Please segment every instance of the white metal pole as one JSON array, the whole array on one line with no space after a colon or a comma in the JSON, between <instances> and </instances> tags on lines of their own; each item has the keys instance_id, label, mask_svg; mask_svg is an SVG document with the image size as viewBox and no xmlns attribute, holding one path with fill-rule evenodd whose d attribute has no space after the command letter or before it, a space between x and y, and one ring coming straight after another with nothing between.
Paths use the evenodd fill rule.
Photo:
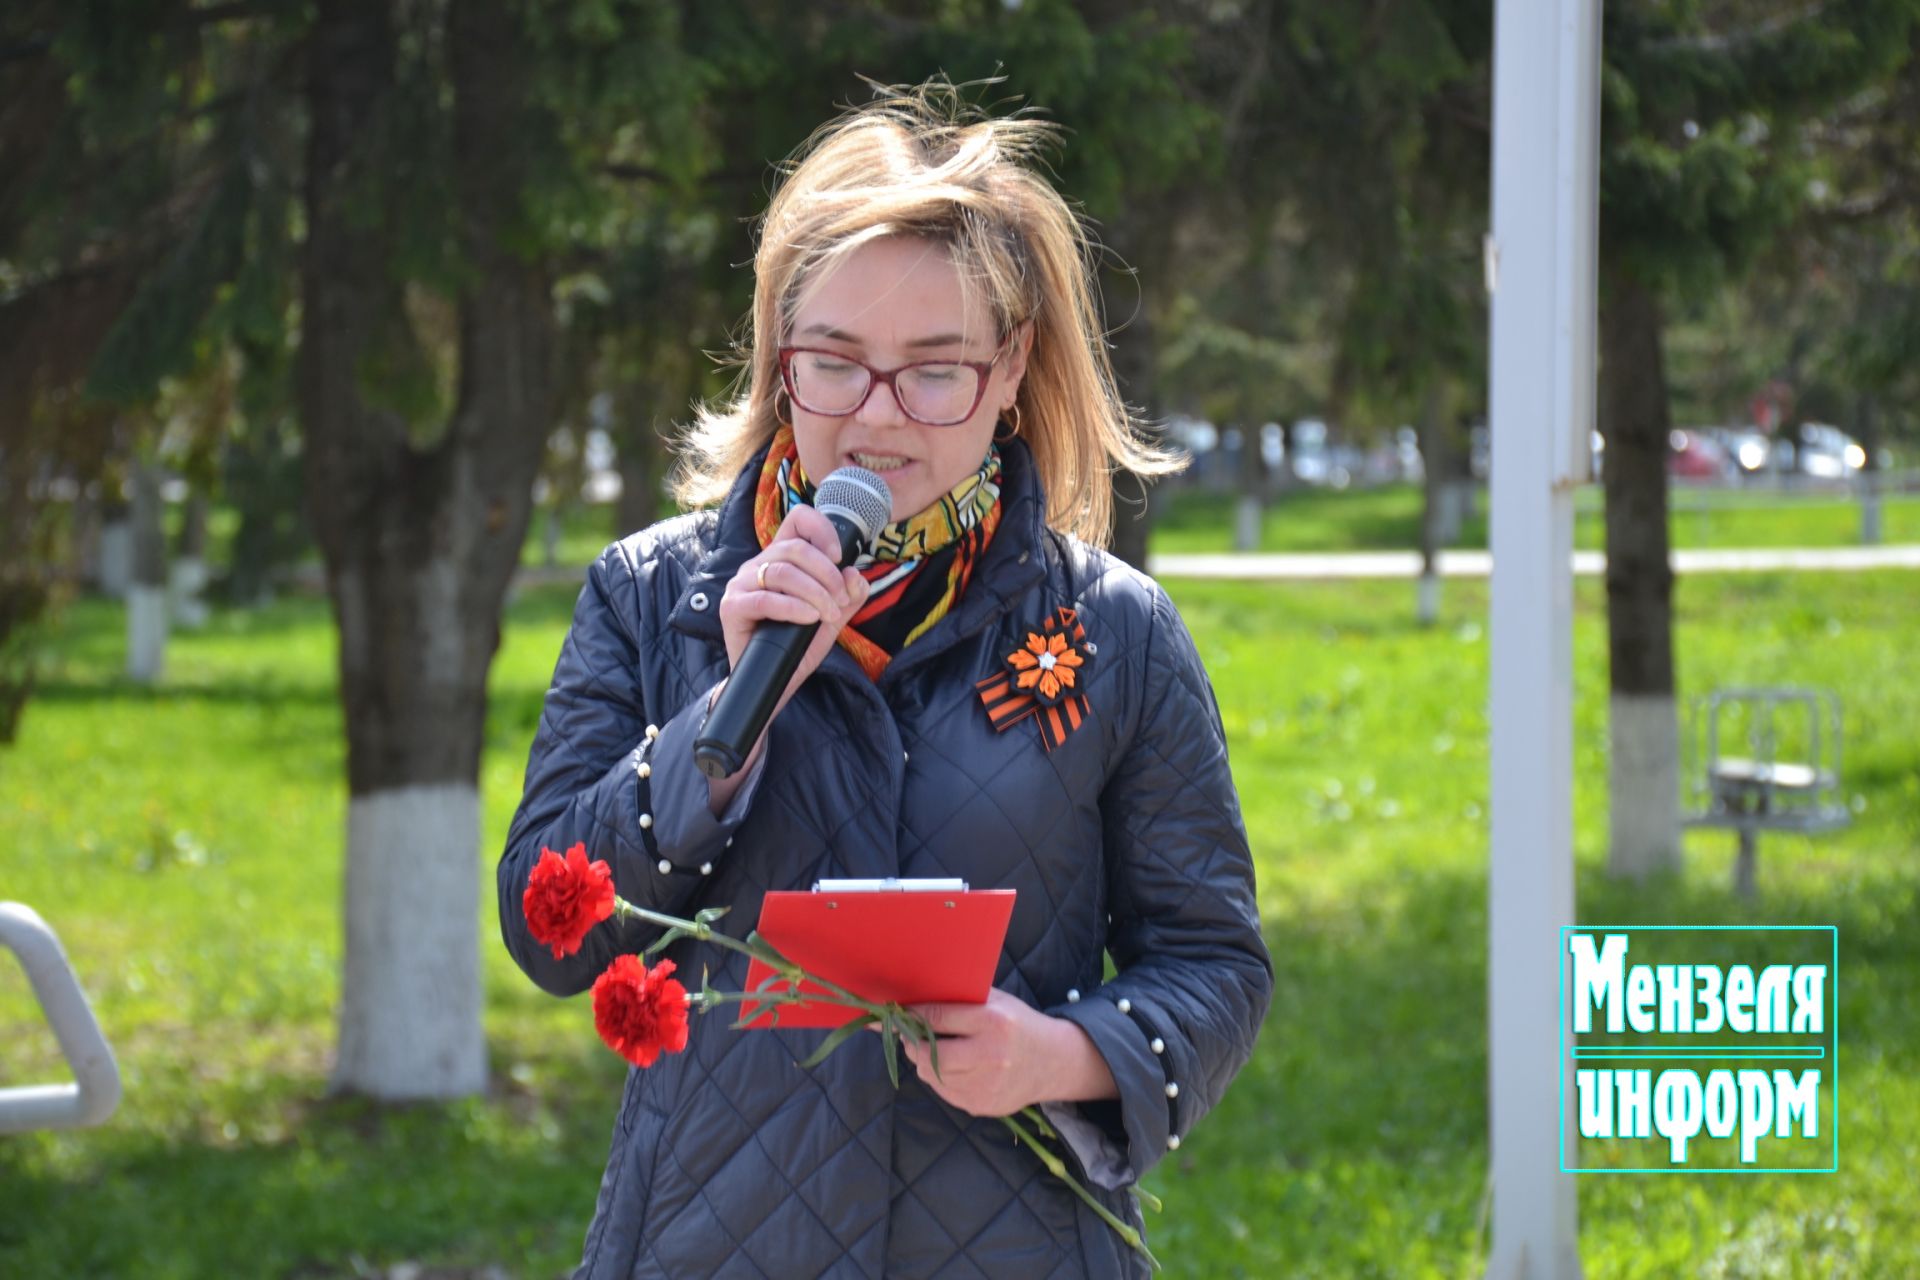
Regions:
<instances>
[{"instance_id":1,"label":"white metal pole","mask_svg":"<svg viewBox=\"0 0 1920 1280\"><path fill-rule=\"evenodd\" d=\"M1573 923L1572 794L1572 488L1584 477L1594 406L1599 0L1497 0L1494 54L1493 231L1486 250L1491 309L1491 830L1489 998L1492 1239L1488 1270L1490 1280L1571 1280L1580 1276L1574 1177L1561 1169L1574 1163L1571 1127L1560 1097L1562 1058L1557 954L1562 926Z\"/></svg>"},{"instance_id":2,"label":"white metal pole","mask_svg":"<svg viewBox=\"0 0 1920 1280\"><path fill-rule=\"evenodd\" d=\"M102 1124L113 1114L122 1093L117 1064L55 933L31 908L15 902L0 902L0 949L12 950L18 957L75 1078L74 1083L0 1088L0 1134Z\"/></svg>"}]
</instances>

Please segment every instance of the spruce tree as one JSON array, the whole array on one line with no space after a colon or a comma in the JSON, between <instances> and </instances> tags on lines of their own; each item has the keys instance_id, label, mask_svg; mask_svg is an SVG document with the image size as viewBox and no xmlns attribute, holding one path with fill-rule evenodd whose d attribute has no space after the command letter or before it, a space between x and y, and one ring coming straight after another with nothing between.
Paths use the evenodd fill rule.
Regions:
<instances>
[{"instance_id":1,"label":"spruce tree","mask_svg":"<svg viewBox=\"0 0 1920 1280\"><path fill-rule=\"evenodd\" d=\"M1762 0L1719 6L1649 0L1624 0L1606 6L1602 89L1600 415L1604 451L1611 714L1609 870L1616 875L1641 876L1680 865L1678 750L1666 466L1671 419L1662 340L1669 302L1739 272L1793 221L1810 199L1808 128L1845 99L1884 80L1908 55L1908 39L1920 7L1912 0L1843 0L1815 7Z\"/></svg>"}]
</instances>

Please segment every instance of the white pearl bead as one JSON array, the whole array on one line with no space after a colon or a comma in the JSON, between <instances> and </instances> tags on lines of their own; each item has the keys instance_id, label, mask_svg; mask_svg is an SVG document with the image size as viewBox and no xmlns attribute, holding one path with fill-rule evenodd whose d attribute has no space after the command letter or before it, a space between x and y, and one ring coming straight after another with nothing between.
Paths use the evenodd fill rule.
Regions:
<instances>
[{"instance_id":1,"label":"white pearl bead","mask_svg":"<svg viewBox=\"0 0 1920 1280\"><path fill-rule=\"evenodd\" d=\"M1067 1000L1071 1003L1078 1002L1081 997L1080 992L1076 989L1070 989L1067 994Z\"/></svg>"},{"instance_id":2,"label":"white pearl bead","mask_svg":"<svg viewBox=\"0 0 1920 1280\"><path fill-rule=\"evenodd\" d=\"M657 864L657 869L660 874L669 874L672 868L670 862L662 858Z\"/></svg>"},{"instance_id":3,"label":"white pearl bead","mask_svg":"<svg viewBox=\"0 0 1920 1280\"><path fill-rule=\"evenodd\" d=\"M1179 1135L1170 1133L1167 1144L1169 1148L1177 1150L1181 1144L1181 1139Z\"/></svg>"},{"instance_id":4,"label":"white pearl bead","mask_svg":"<svg viewBox=\"0 0 1920 1280\"><path fill-rule=\"evenodd\" d=\"M1126 1014L1131 1013L1131 1003L1129 999L1123 997L1118 1002L1117 1007L1121 1013Z\"/></svg>"},{"instance_id":5,"label":"white pearl bead","mask_svg":"<svg viewBox=\"0 0 1920 1280\"><path fill-rule=\"evenodd\" d=\"M712 866L711 862L707 862L700 865L700 873L703 875L710 875L712 871Z\"/></svg>"},{"instance_id":6,"label":"white pearl bead","mask_svg":"<svg viewBox=\"0 0 1920 1280\"><path fill-rule=\"evenodd\" d=\"M648 813L642 813L639 817L639 824L642 829L650 829L653 824L652 816Z\"/></svg>"},{"instance_id":7,"label":"white pearl bead","mask_svg":"<svg viewBox=\"0 0 1920 1280\"><path fill-rule=\"evenodd\" d=\"M658 738L660 731L657 725L650 724L646 726L645 735L647 739L653 740Z\"/></svg>"},{"instance_id":8,"label":"white pearl bead","mask_svg":"<svg viewBox=\"0 0 1920 1280\"><path fill-rule=\"evenodd\" d=\"M638 765L637 770L638 776L643 779L649 778L651 774L651 768L650 763L643 761Z\"/></svg>"},{"instance_id":9,"label":"white pearl bead","mask_svg":"<svg viewBox=\"0 0 1920 1280\"><path fill-rule=\"evenodd\" d=\"M1165 1048L1163 1039L1155 1036L1150 1043L1150 1047L1152 1052L1157 1055L1163 1053Z\"/></svg>"},{"instance_id":10,"label":"white pearl bead","mask_svg":"<svg viewBox=\"0 0 1920 1280\"><path fill-rule=\"evenodd\" d=\"M1169 1082L1166 1086L1165 1090L1166 1096L1170 1099L1177 1098L1179 1093L1179 1087L1177 1082Z\"/></svg>"}]
</instances>

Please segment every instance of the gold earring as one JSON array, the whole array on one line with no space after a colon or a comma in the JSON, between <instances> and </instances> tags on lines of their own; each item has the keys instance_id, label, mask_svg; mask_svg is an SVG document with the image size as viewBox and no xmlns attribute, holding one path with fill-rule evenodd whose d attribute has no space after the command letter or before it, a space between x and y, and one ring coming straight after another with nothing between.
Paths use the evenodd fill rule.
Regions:
<instances>
[{"instance_id":1,"label":"gold earring","mask_svg":"<svg viewBox=\"0 0 1920 1280\"><path fill-rule=\"evenodd\" d=\"M781 398L786 395L785 388L776 389L773 410L776 421L785 426L792 426L790 406L787 412L783 413L781 407Z\"/></svg>"},{"instance_id":2,"label":"gold earring","mask_svg":"<svg viewBox=\"0 0 1920 1280\"><path fill-rule=\"evenodd\" d=\"M994 436L996 443L1007 443L1019 436L1022 419L1021 411L1017 403L1008 406L1001 416L1003 423L1010 414L1012 420L1009 429L1009 434L1003 437L996 431Z\"/></svg>"}]
</instances>

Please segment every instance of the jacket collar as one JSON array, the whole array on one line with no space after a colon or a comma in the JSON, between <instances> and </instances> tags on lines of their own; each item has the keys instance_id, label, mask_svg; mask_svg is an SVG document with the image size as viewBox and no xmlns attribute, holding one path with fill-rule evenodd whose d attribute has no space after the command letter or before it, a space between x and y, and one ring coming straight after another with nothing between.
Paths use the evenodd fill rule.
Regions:
<instances>
[{"instance_id":1,"label":"jacket collar","mask_svg":"<svg viewBox=\"0 0 1920 1280\"><path fill-rule=\"evenodd\" d=\"M1046 500L1031 453L1019 438L1002 445L1002 520L956 610L901 655L902 660L938 651L952 638L971 634L1011 608L1045 574ZM717 609L720 596L745 561L761 550L753 521L758 484L769 446L758 451L737 478L716 514L712 545L682 591L668 620L679 631L718 640L723 636ZM699 608L694 607L695 596L704 597Z\"/></svg>"}]
</instances>

